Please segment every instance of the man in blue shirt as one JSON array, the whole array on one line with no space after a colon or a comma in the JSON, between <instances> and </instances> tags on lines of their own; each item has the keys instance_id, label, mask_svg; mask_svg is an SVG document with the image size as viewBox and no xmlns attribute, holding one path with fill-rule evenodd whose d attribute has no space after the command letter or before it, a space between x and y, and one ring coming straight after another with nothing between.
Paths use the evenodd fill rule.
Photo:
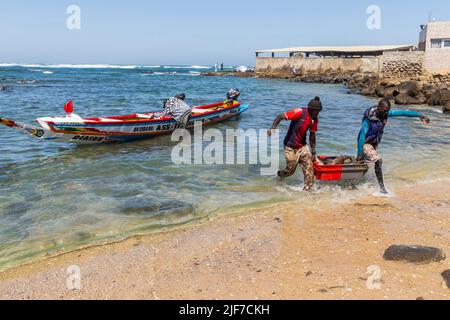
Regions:
<instances>
[{"instance_id":1,"label":"man in blue shirt","mask_svg":"<svg viewBox=\"0 0 450 320\"><path fill-rule=\"evenodd\" d=\"M382 193L386 194L387 192L384 184L382 170L382 159L378 156L377 149L381 141L387 121L389 117L397 117L401 116L410 117L415 117L420 118L421 121L428 124L430 122L429 118L415 111L407 110L391 110L391 104L389 99L384 99L379 102L378 106L371 107L365 111L361 129L358 138L358 155L357 160L359 161L363 160L367 163L375 163L375 172Z\"/></svg>"}]
</instances>

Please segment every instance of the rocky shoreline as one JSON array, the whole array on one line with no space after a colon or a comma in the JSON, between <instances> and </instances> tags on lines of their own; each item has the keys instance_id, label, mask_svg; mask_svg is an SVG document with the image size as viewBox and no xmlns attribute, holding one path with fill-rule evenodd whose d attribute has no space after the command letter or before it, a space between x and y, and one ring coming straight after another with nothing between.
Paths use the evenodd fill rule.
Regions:
<instances>
[{"instance_id":1,"label":"rocky shoreline","mask_svg":"<svg viewBox=\"0 0 450 320\"><path fill-rule=\"evenodd\" d=\"M203 73L204 76L225 76L265 78L280 79L287 79L291 81L309 83L323 83L344 84L349 89L348 94L359 94L372 97L383 98L388 98L393 101L398 105L416 105L427 104L431 106L442 106L443 113L450 113L450 74L442 75L438 74L432 75L417 76L406 78L381 78L374 74L370 73L332 73L293 75L291 70L277 70L279 71L261 72L215 72Z\"/></svg>"},{"instance_id":2,"label":"rocky shoreline","mask_svg":"<svg viewBox=\"0 0 450 320\"><path fill-rule=\"evenodd\" d=\"M237 77L248 78L255 77L256 74L252 71L241 72L239 71L220 71L216 72L205 72L200 75L205 76L222 76Z\"/></svg>"},{"instance_id":3,"label":"rocky shoreline","mask_svg":"<svg viewBox=\"0 0 450 320\"><path fill-rule=\"evenodd\" d=\"M408 78L380 78L372 74L364 74L359 73L355 74L346 74L340 75L334 74L315 76L314 75L291 77L292 81L323 83L342 83L346 85L349 90L349 93L360 94L367 96L379 98L387 98L393 101L398 105L416 105L427 104L431 106L442 106L443 112L450 112L450 75L440 75L420 76Z\"/></svg>"}]
</instances>

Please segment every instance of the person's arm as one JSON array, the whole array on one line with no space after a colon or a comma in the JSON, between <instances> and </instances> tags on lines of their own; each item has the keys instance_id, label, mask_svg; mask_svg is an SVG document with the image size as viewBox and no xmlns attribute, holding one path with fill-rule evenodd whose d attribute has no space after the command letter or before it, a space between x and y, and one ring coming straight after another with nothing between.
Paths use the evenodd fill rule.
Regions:
<instances>
[{"instance_id":1,"label":"person's arm","mask_svg":"<svg viewBox=\"0 0 450 320\"><path fill-rule=\"evenodd\" d=\"M172 117L173 119L173 116L171 108L167 107L168 108L165 108L161 114L161 117Z\"/></svg>"},{"instance_id":2,"label":"person's arm","mask_svg":"<svg viewBox=\"0 0 450 320\"><path fill-rule=\"evenodd\" d=\"M312 155L313 161L316 157L316 132L310 132L310 135L309 140L311 148Z\"/></svg>"},{"instance_id":3,"label":"person's arm","mask_svg":"<svg viewBox=\"0 0 450 320\"><path fill-rule=\"evenodd\" d=\"M297 120L302 116L303 112L302 108L298 108L286 112L277 116L274 121L271 128L268 131L268 136L272 136L272 130L276 129L282 120Z\"/></svg>"},{"instance_id":4,"label":"person's arm","mask_svg":"<svg viewBox=\"0 0 450 320\"><path fill-rule=\"evenodd\" d=\"M430 121L428 117L416 111L410 110L391 110L388 112L388 116L391 117L415 117L420 118L421 121L425 123L429 123Z\"/></svg>"},{"instance_id":5,"label":"person's arm","mask_svg":"<svg viewBox=\"0 0 450 320\"><path fill-rule=\"evenodd\" d=\"M310 128L309 142L310 144L313 161L317 160L316 159L316 133L318 130L318 117L316 120L312 120L312 122Z\"/></svg>"},{"instance_id":6,"label":"person's arm","mask_svg":"<svg viewBox=\"0 0 450 320\"><path fill-rule=\"evenodd\" d=\"M366 139L366 136L369 129L370 123L369 119L365 118L362 124L358 139L358 150L357 159L360 160L362 159L363 155L363 147L365 143Z\"/></svg>"},{"instance_id":7,"label":"person's arm","mask_svg":"<svg viewBox=\"0 0 450 320\"><path fill-rule=\"evenodd\" d=\"M271 128L269 129L268 130L268 136L271 136L272 134L272 130L275 130L278 126L282 120L287 120L286 114L281 114L277 116L274 121Z\"/></svg>"}]
</instances>

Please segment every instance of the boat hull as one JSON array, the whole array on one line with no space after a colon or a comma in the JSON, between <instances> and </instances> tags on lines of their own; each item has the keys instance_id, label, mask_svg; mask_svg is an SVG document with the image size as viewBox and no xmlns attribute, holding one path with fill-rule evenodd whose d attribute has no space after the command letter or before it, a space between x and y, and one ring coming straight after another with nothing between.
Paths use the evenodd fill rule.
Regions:
<instances>
[{"instance_id":1,"label":"boat hull","mask_svg":"<svg viewBox=\"0 0 450 320\"><path fill-rule=\"evenodd\" d=\"M41 126L33 126L7 119L0 119L0 124L13 128L23 133L29 134L37 138L48 141L65 142L80 144L94 144L124 142L145 139L160 135L169 134L180 128L180 124L174 120L165 118L160 119L150 119L140 118L136 115L125 116L83 119L79 117L40 118L36 120ZM237 116L248 109L247 105L236 104L232 106L217 107L218 104L202 107L198 107L198 111L204 110L204 112L193 114L188 124L187 129L192 128L197 125L207 125L223 121ZM121 118L128 118L133 117L137 118L133 120L121 120ZM210 106L215 106L215 110L208 110Z\"/></svg>"}]
</instances>

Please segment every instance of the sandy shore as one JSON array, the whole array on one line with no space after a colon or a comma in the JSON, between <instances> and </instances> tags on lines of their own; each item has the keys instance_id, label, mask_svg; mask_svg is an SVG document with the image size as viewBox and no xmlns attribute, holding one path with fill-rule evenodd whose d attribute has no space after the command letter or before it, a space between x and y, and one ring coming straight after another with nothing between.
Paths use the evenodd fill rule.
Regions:
<instances>
[{"instance_id":1,"label":"sandy shore","mask_svg":"<svg viewBox=\"0 0 450 320\"><path fill-rule=\"evenodd\" d=\"M450 202L448 198L448 182L435 182L398 189L394 198L377 198L371 195L348 203L326 208L299 209L295 204L291 203L216 218L203 224L161 234L135 237L122 242L80 250L9 270L0 274L0 299L417 299L450 299L450 290L446 287L440 274L450 267ZM413 244L439 247L447 253L447 259L442 262L421 265L383 261L383 251L392 244ZM67 290L67 268L72 265L80 266L81 274L81 290ZM367 282L371 275L367 271L369 266L379 266L381 274L381 289L368 289Z\"/></svg>"}]
</instances>

